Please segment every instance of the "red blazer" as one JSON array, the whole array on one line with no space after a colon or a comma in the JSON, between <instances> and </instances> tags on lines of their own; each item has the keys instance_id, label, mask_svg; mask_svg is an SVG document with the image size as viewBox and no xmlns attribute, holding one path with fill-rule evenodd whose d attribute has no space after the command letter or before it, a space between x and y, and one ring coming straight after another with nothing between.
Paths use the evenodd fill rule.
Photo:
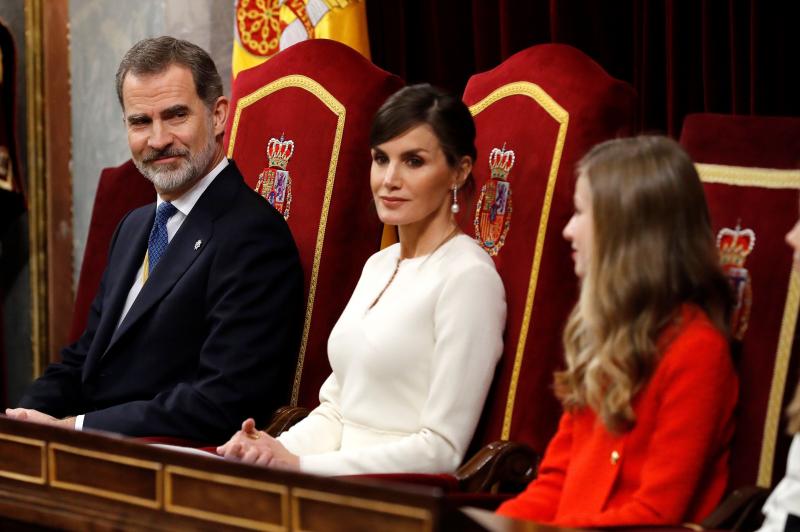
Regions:
<instances>
[{"instance_id":1,"label":"red blazer","mask_svg":"<svg viewBox=\"0 0 800 532\"><path fill-rule=\"evenodd\" d=\"M689 521L698 523L712 511L723 495L728 479L729 444L734 427L733 414L737 399L738 383L726 340L698 307L686 305L682 310L682 320L662 335L662 342L672 338L651 379L632 402L637 421L631 431L618 435L609 432L589 407L563 415L557 432L547 448L536 478L522 494L500 506L498 514L564 526L674 525Z\"/></svg>"}]
</instances>

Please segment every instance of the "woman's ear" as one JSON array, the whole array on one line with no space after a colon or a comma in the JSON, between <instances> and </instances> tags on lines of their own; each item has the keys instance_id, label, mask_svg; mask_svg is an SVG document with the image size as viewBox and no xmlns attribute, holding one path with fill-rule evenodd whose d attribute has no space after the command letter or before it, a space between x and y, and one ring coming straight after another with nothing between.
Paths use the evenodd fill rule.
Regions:
<instances>
[{"instance_id":1,"label":"woman's ear","mask_svg":"<svg viewBox=\"0 0 800 532\"><path fill-rule=\"evenodd\" d=\"M458 173L456 177L458 189L462 186L470 174L472 170L473 166L473 159L469 156L463 156L459 162L457 169Z\"/></svg>"}]
</instances>

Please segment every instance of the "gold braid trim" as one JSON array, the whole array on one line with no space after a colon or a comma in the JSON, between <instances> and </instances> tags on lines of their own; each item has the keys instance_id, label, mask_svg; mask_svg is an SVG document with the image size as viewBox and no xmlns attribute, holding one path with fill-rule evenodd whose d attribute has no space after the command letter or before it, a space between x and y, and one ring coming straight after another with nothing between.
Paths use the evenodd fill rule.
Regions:
<instances>
[{"instance_id":1,"label":"gold braid trim","mask_svg":"<svg viewBox=\"0 0 800 532\"><path fill-rule=\"evenodd\" d=\"M783 400L788 374L791 352L800 304L800 276L793 268L790 278L781 326L771 385L767 411L764 427L757 482L758 487L771 488L775 451L777 440Z\"/></svg>"},{"instance_id":2,"label":"gold braid trim","mask_svg":"<svg viewBox=\"0 0 800 532\"><path fill-rule=\"evenodd\" d=\"M247 107L273 93L288 88L299 88L307 91L315 96L328 107L333 114L337 116L337 124L328 171L316 242L301 343L291 397L291 405L295 407L298 399L308 338L314 306L316 290L328 216L345 123L346 113L345 107L319 83L308 77L301 75L289 75L273 81L238 100L232 126L227 157L232 159L239 124L242 113Z\"/></svg>"},{"instance_id":3,"label":"gold braid trim","mask_svg":"<svg viewBox=\"0 0 800 532\"><path fill-rule=\"evenodd\" d=\"M703 182L725 184L735 186L750 186L762 188L800 188L800 170L790 170L750 167L745 167L696 163L695 166Z\"/></svg>"},{"instance_id":4,"label":"gold braid trim","mask_svg":"<svg viewBox=\"0 0 800 532\"><path fill-rule=\"evenodd\" d=\"M506 440L510 437L511 423L527 338L531 325L531 317L552 201L566 137L569 119L569 113L538 85L528 82L515 82L500 87L469 108L474 117L490 106L506 97L518 95L529 97L544 109L559 125L559 129L553 154L536 237L535 249L520 332L516 350L504 417L501 439Z\"/></svg>"},{"instance_id":5,"label":"gold braid trim","mask_svg":"<svg viewBox=\"0 0 800 532\"><path fill-rule=\"evenodd\" d=\"M800 275L793 270L790 276L775 359L762 440L757 483L761 487L771 487L775 450L778 436L781 412L796 325L800 306ZM763 168L705 164L695 164L702 182L707 183L766 188L783 188L800 189L800 170L784 170Z\"/></svg>"}]
</instances>

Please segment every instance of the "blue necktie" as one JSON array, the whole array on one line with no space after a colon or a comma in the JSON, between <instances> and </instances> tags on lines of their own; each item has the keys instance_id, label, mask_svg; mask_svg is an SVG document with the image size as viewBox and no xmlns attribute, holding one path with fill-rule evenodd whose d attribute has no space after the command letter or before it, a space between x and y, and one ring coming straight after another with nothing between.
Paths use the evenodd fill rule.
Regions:
<instances>
[{"instance_id":1,"label":"blue necktie","mask_svg":"<svg viewBox=\"0 0 800 532\"><path fill-rule=\"evenodd\" d=\"M152 272L168 246L167 221L178 211L170 202L163 202L158 206L153 226L149 236L148 247L148 266L149 272Z\"/></svg>"}]
</instances>

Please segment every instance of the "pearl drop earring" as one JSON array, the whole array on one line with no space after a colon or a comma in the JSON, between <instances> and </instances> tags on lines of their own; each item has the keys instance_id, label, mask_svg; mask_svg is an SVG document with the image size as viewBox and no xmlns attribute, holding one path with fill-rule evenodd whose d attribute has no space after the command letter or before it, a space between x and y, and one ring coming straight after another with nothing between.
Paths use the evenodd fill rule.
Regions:
<instances>
[{"instance_id":1,"label":"pearl drop earring","mask_svg":"<svg viewBox=\"0 0 800 532\"><path fill-rule=\"evenodd\" d=\"M450 209L452 214L458 214L460 211L460 207L458 203L457 193L457 189L458 190L456 185L454 185L452 189L453 198L452 201L451 207Z\"/></svg>"}]
</instances>

